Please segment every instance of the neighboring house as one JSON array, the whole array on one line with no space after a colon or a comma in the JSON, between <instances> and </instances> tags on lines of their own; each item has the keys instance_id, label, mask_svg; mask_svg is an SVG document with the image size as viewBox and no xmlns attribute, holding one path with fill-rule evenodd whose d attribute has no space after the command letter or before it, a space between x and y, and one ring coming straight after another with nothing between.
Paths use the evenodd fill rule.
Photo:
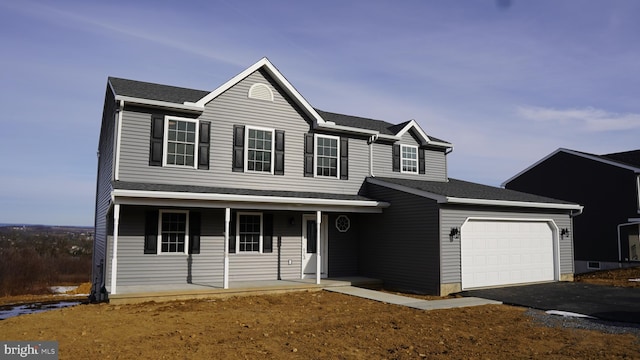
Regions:
<instances>
[{"instance_id":1,"label":"neighboring house","mask_svg":"<svg viewBox=\"0 0 640 360\"><path fill-rule=\"evenodd\" d=\"M426 134L414 120L398 124L322 111L312 107L265 57L213 91L201 91L116 78L108 78L100 137L96 203L96 226L93 275L95 296L103 290L113 295L126 286L196 284L227 288L231 282L310 278L319 284L324 277L364 276L383 280L386 287L423 293L446 294L467 288L542 281L571 280L573 272L571 236L562 235L572 228L572 215L582 207L567 202L451 179L447 175L447 155L454 147L449 143Z\"/></svg>"},{"instance_id":2,"label":"neighboring house","mask_svg":"<svg viewBox=\"0 0 640 360\"><path fill-rule=\"evenodd\" d=\"M638 238L640 226L640 150L602 155L596 155L573 150L560 148L508 180L502 185L506 188L578 203L584 206L584 213L574 221L574 247L576 273L627 266L640 266L640 244Z\"/></svg>"}]
</instances>

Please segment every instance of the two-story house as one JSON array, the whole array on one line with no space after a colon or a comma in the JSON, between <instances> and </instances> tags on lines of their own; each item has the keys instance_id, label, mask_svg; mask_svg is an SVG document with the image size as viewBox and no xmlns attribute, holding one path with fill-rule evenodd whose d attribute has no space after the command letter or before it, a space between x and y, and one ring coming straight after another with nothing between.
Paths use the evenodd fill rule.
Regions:
<instances>
[{"instance_id":1,"label":"two-story house","mask_svg":"<svg viewBox=\"0 0 640 360\"><path fill-rule=\"evenodd\" d=\"M398 124L322 111L313 107L265 57L211 92L115 78L108 79L100 137L95 220L96 226L93 275L95 296L103 289L111 295L142 285L172 286L182 284L200 284L225 289L240 281L311 279L320 284L324 277L365 276L383 280L386 287L431 294L445 294L473 287L572 279L572 218L582 207L571 203L453 179L447 177L447 155L454 147L448 142L429 135L413 120Z\"/></svg>"},{"instance_id":2,"label":"two-story house","mask_svg":"<svg viewBox=\"0 0 640 360\"><path fill-rule=\"evenodd\" d=\"M504 183L506 188L579 203L584 206L584 213L574 221L574 239L575 269L577 273L630 266L640 266L640 150L601 155L597 155L569 149L560 148L533 164Z\"/></svg>"}]
</instances>

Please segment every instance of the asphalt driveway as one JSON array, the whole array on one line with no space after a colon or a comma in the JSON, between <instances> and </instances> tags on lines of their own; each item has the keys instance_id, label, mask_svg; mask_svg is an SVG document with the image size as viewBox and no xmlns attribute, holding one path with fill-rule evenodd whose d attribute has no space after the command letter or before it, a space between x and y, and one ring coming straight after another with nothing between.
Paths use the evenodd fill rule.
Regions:
<instances>
[{"instance_id":1,"label":"asphalt driveway","mask_svg":"<svg viewBox=\"0 0 640 360\"><path fill-rule=\"evenodd\" d=\"M464 291L460 294L466 297L477 297L500 301L506 304L514 305L544 310L558 310L582 314L605 320L636 323L640 323L640 288L626 288L605 286L571 282L555 282L549 283Z\"/></svg>"}]
</instances>

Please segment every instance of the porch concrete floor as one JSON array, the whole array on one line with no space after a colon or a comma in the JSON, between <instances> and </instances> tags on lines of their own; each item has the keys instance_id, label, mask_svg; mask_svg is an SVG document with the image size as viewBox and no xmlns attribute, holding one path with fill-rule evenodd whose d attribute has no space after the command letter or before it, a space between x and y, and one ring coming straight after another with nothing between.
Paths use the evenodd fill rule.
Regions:
<instances>
[{"instance_id":1,"label":"porch concrete floor","mask_svg":"<svg viewBox=\"0 0 640 360\"><path fill-rule=\"evenodd\" d=\"M109 294L109 300L111 304L137 303L151 301L165 301L241 295L249 295L269 293L277 293L293 291L321 290L325 288L333 287L356 286L368 288L382 288L382 280L364 277L354 276L352 277L326 278L321 280L321 284L316 284L314 279L278 280L254 281L245 281L229 282L229 289L224 289L218 284L195 283L152 285L117 286L117 294Z\"/></svg>"}]
</instances>

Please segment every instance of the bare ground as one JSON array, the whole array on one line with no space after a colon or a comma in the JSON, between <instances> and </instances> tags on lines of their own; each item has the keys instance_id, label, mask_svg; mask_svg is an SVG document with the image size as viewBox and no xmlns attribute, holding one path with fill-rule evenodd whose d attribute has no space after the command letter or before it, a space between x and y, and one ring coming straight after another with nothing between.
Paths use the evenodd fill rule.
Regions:
<instances>
[{"instance_id":1,"label":"bare ground","mask_svg":"<svg viewBox=\"0 0 640 360\"><path fill-rule=\"evenodd\" d=\"M591 359L612 358L640 359L640 338L630 334L607 334L591 330L546 327L525 314L525 309L501 305L493 305L447 310L422 311L323 291L309 291L274 295L216 298L201 300L125 305L93 304L16 317L0 322L0 340L59 340L61 359L94 358L123 359L172 359L176 358L213 359L295 358L308 359L363 359L378 358L401 359L427 358L456 359L509 359L514 358Z\"/></svg>"}]
</instances>

